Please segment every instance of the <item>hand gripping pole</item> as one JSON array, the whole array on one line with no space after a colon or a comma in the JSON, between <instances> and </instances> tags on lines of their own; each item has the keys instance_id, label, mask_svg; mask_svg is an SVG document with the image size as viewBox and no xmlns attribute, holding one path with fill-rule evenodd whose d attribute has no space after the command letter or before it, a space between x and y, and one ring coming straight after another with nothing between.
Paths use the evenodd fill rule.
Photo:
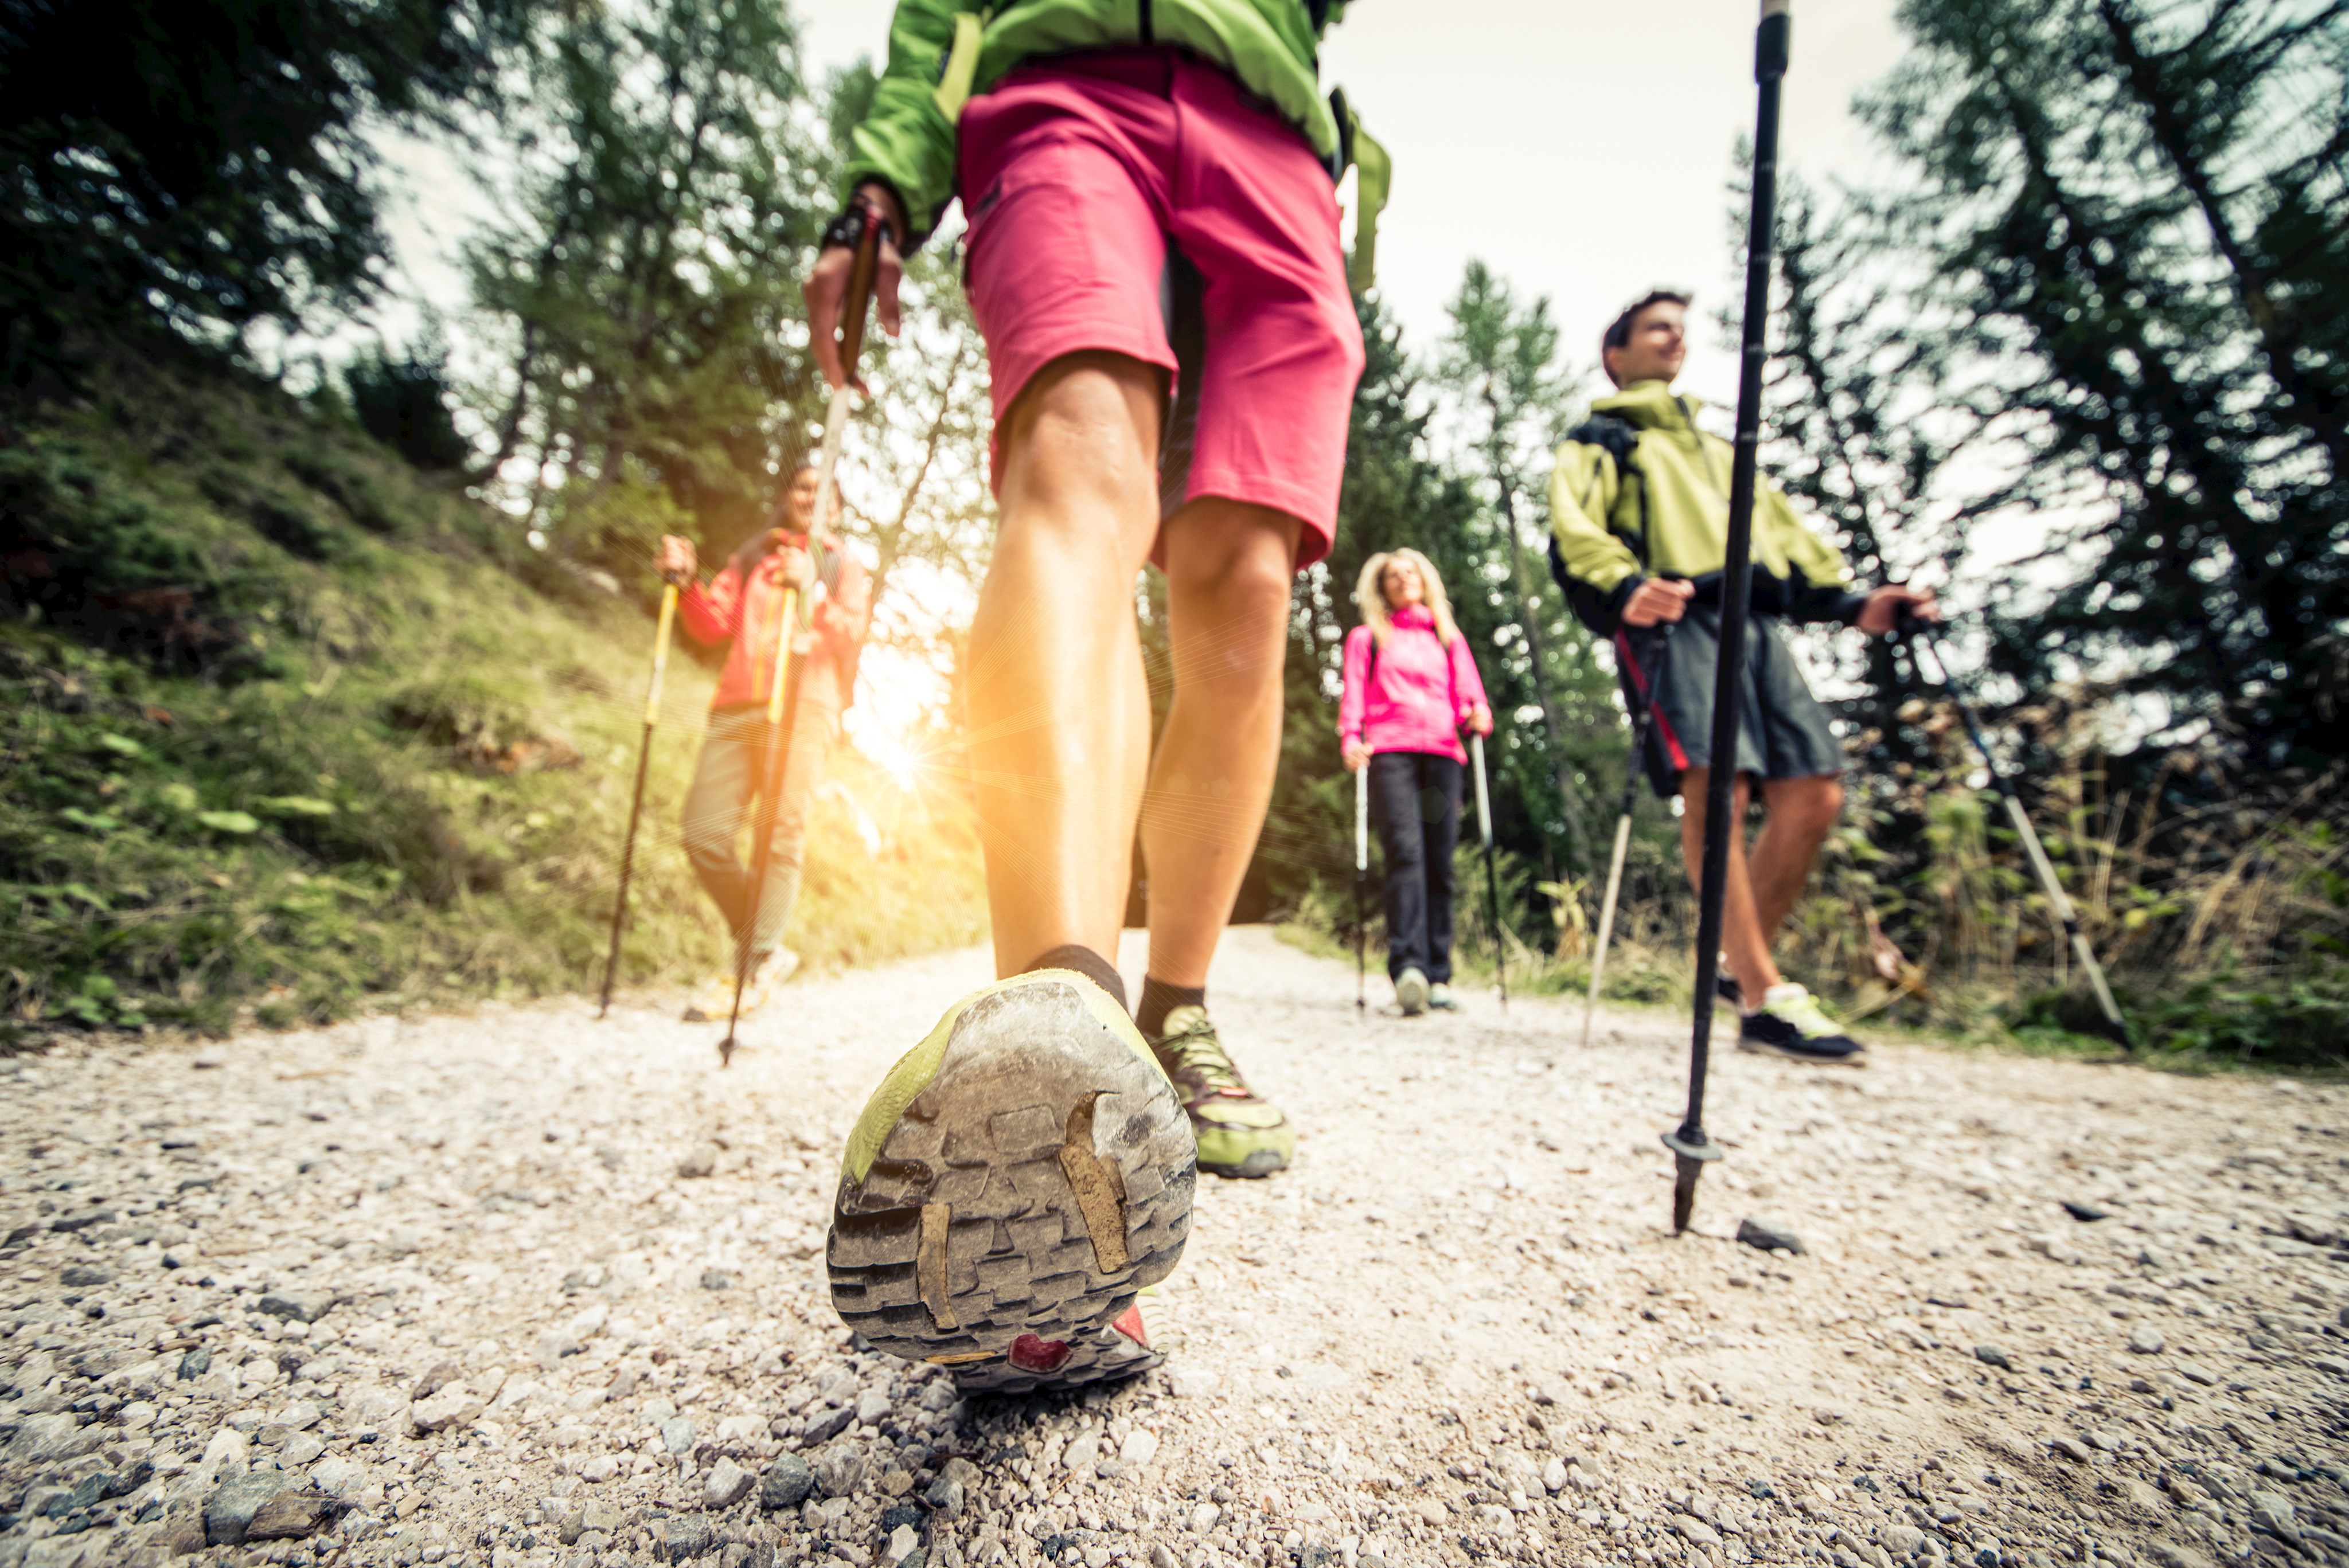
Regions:
<instances>
[{"instance_id":1,"label":"hand gripping pole","mask_svg":"<svg viewBox=\"0 0 2349 1568\"><path fill-rule=\"evenodd\" d=\"M1758 88L1735 438L1720 617L1697 937L1694 1011L1687 1109L1681 1126L1662 1139L1675 1157L1674 1233L1688 1229L1702 1165L1723 1157L1703 1129L1702 1111L1732 835L1743 830L1733 812L1752 570L1752 525L1773 247L1781 87L1789 57L1790 0L1763 0L1755 40L1755 76Z\"/></svg>"}]
</instances>

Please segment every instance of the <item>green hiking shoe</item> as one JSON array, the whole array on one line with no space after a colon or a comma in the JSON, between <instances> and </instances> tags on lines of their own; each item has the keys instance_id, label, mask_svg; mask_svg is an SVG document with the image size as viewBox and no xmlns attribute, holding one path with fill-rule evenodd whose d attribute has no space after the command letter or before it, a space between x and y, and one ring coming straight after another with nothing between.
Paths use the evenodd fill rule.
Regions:
<instances>
[{"instance_id":1,"label":"green hiking shoe","mask_svg":"<svg viewBox=\"0 0 2349 1568\"><path fill-rule=\"evenodd\" d=\"M893 1068L861 1114L844 1154L826 1254L833 1303L843 1323L885 1354L949 1367L965 1389L1018 1392L1133 1376L1164 1359L1149 1344L1135 1296L1173 1272L1187 1236L1195 1175L1193 1140L1178 1099L1126 1013L1092 981L1069 971L1037 971L985 987L951 1007L929 1035Z\"/></svg>"},{"instance_id":2,"label":"green hiking shoe","mask_svg":"<svg viewBox=\"0 0 2349 1568\"><path fill-rule=\"evenodd\" d=\"M1198 1167L1226 1177L1263 1178L1288 1166L1295 1157L1295 1132L1282 1113L1249 1090L1219 1040L1204 1006L1174 1007L1165 1017L1165 1034L1150 1043L1151 1050L1181 1095L1196 1141Z\"/></svg>"}]
</instances>

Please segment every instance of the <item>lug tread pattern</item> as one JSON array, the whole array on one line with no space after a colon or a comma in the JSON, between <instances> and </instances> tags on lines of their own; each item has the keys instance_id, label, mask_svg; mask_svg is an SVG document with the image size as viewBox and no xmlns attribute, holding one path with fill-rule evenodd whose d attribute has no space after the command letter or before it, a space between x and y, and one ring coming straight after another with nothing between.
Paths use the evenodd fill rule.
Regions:
<instances>
[{"instance_id":1,"label":"lug tread pattern","mask_svg":"<svg viewBox=\"0 0 2349 1568\"><path fill-rule=\"evenodd\" d=\"M916 1360L986 1353L994 1359L954 1367L958 1384L975 1390L1014 1392L1133 1376L1163 1358L1106 1326L1131 1305L1135 1291L1171 1274L1187 1237L1196 1154L1184 1109L1164 1075L1109 1031L1067 984L1041 983L982 998L958 1019L938 1074L901 1116L863 1183L842 1178L827 1257L836 1311L879 1351ZM1091 1147L1123 1188L1127 1265L1105 1275L1061 1156L1071 1109L1098 1096ZM953 1328L944 1328L921 1303L916 1268L924 1203L948 1205L946 1271ZM1003 1357L1021 1334L1070 1344L1070 1358L1050 1374L1018 1368Z\"/></svg>"}]
</instances>

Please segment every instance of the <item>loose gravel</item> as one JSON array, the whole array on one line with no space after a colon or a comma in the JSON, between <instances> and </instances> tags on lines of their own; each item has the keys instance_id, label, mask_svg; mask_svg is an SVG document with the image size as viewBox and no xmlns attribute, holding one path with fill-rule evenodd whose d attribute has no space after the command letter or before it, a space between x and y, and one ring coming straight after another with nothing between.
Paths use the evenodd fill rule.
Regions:
<instances>
[{"instance_id":1,"label":"loose gravel","mask_svg":"<svg viewBox=\"0 0 2349 1568\"><path fill-rule=\"evenodd\" d=\"M1707 1173L1693 1234L1669 1234L1671 1162L1656 1136L1677 1120L1685 1028L1678 1014L1608 1014L1587 1052L1574 1006L1471 995L1462 1016L1356 1018L1347 972L1241 929L1218 961L1213 1005L1250 1077L1301 1129L1298 1166L1266 1182L1203 1181L1191 1250L1169 1295L1175 1354L1144 1379L1078 1397L966 1400L943 1376L861 1351L828 1311L821 1255L837 1149L873 1081L987 965L972 952L802 983L782 993L730 1071L668 997L638 999L600 1024L576 1002L377 1020L196 1047L78 1039L0 1066L0 1568L166 1563L566 1564L843 1563L899 1568L1565 1563L2167 1563L2347 1561L2348 1119L2340 1088L1896 1047L1857 1073L1729 1055L1716 1058L1711 1128L1730 1156Z\"/></svg>"}]
</instances>

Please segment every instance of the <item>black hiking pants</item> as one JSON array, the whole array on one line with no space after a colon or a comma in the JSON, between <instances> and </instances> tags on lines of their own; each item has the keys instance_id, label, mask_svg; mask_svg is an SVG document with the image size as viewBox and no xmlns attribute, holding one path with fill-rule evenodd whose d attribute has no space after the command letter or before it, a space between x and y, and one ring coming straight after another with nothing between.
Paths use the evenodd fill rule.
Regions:
<instances>
[{"instance_id":1,"label":"black hiking pants","mask_svg":"<svg viewBox=\"0 0 2349 1568\"><path fill-rule=\"evenodd\" d=\"M1384 870L1384 909L1388 935L1388 970L1392 979L1409 967L1420 968L1431 983L1448 983L1452 974L1454 881L1454 867L1465 765L1444 755L1392 750L1375 754L1369 762L1370 811L1381 843Z\"/></svg>"}]
</instances>

